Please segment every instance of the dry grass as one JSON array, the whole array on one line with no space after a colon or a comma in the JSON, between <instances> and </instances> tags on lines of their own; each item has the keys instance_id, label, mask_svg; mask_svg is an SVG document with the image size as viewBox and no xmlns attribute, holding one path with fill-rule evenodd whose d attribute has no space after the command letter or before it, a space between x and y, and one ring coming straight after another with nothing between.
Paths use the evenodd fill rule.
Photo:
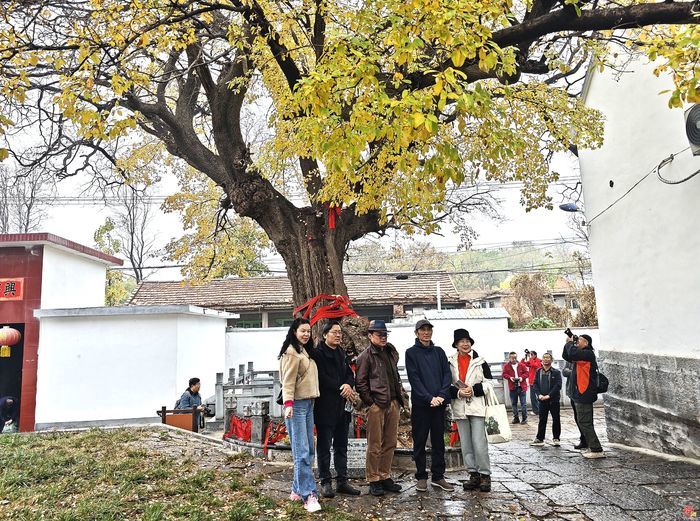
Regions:
<instances>
[{"instance_id":1,"label":"dry grass","mask_svg":"<svg viewBox=\"0 0 700 521\"><path fill-rule=\"evenodd\" d=\"M202 450L202 458L192 451L183 449L182 437L146 429L120 429L116 430L94 430L72 433L14 435L0 435L0 519L80 521L137 520L151 521L180 519L244 521L262 519L307 519L306 512L298 506L277 500L263 493L265 477L255 473L255 465L243 457L229 457L216 450ZM339 521L347 518L344 514L330 510L313 518Z\"/></svg>"}]
</instances>

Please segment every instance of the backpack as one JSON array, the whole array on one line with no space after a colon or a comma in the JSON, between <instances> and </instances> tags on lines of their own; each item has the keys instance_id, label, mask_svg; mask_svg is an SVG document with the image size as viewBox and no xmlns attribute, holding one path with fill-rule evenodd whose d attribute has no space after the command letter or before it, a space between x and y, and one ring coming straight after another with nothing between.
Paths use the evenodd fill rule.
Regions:
<instances>
[{"instance_id":1,"label":"backpack","mask_svg":"<svg viewBox=\"0 0 700 521\"><path fill-rule=\"evenodd\" d=\"M180 408L181 400L182 399L178 399L175 403L174 408L176 410Z\"/></svg>"},{"instance_id":2,"label":"backpack","mask_svg":"<svg viewBox=\"0 0 700 521\"><path fill-rule=\"evenodd\" d=\"M608 391L609 381L607 377L602 373L599 370L597 373L597 393L600 394L605 393Z\"/></svg>"}]
</instances>

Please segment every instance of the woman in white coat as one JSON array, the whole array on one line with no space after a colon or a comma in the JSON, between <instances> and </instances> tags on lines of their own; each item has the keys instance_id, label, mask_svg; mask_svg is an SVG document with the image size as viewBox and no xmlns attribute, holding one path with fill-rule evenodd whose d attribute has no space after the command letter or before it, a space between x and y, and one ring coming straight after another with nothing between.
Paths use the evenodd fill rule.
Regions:
<instances>
[{"instance_id":1,"label":"woman in white coat","mask_svg":"<svg viewBox=\"0 0 700 521\"><path fill-rule=\"evenodd\" d=\"M494 392L490 381L492 377L488 364L472 347L475 342L466 329L456 329L454 333L453 347L458 350L449 360L452 376L452 416L457 425L464 462L470 474L470 478L463 486L465 491L478 489L486 493L491 490L491 470L485 426L485 415L486 407L485 394Z\"/></svg>"}]
</instances>

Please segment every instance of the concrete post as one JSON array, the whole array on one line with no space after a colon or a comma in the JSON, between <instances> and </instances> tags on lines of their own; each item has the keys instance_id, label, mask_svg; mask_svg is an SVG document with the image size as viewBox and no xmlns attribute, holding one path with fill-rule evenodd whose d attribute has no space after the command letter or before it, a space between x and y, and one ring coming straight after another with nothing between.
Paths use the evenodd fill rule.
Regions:
<instances>
[{"instance_id":1,"label":"concrete post","mask_svg":"<svg viewBox=\"0 0 700 521\"><path fill-rule=\"evenodd\" d=\"M215 396L215 420L222 420L224 417L224 411L223 388L223 373L216 373Z\"/></svg>"}]
</instances>

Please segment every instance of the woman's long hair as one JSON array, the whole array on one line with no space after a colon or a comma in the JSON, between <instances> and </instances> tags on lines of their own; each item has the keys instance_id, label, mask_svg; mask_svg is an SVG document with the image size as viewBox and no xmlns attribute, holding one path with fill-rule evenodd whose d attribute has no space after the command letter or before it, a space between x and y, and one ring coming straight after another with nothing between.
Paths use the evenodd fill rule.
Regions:
<instances>
[{"instance_id":1,"label":"woman's long hair","mask_svg":"<svg viewBox=\"0 0 700 521\"><path fill-rule=\"evenodd\" d=\"M299 327L304 324L310 325L310 321L305 318L296 318L290 326L285 339L282 345L278 358L279 359L285 354L289 346L293 346L298 353L301 353L302 348L306 349L307 353L310 355L313 350L313 341L311 336L305 345L300 345L298 340L296 337L296 332Z\"/></svg>"}]
</instances>

